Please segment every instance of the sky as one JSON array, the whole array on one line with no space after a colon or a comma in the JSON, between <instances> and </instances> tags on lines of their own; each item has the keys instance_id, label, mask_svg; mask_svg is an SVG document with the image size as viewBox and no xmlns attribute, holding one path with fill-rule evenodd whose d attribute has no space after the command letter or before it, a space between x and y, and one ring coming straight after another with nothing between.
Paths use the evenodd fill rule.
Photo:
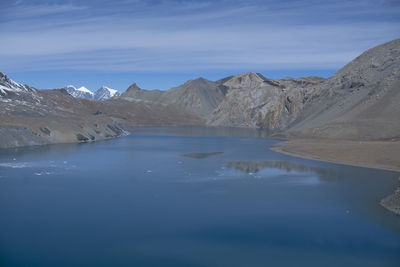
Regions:
<instances>
[{"instance_id":1,"label":"sky","mask_svg":"<svg viewBox=\"0 0 400 267\"><path fill-rule=\"evenodd\" d=\"M93 91L104 85L123 91L135 81L142 89L166 89L183 84L186 80L202 77L213 80L244 72L259 72L270 78L313 76L328 77L367 49L400 37L400 0L327 0L323 1L309 0L209 0L205 1L185 0L72 0L68 1L30 0L0 0L0 71L16 81L28 84L40 89L60 88L70 84L77 86L85 86Z\"/></svg>"}]
</instances>

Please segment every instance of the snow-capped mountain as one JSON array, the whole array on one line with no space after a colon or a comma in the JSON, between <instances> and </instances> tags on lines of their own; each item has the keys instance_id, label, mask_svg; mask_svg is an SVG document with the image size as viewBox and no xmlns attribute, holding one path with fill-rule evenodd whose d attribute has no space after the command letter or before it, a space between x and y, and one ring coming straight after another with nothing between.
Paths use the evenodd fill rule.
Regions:
<instances>
[{"instance_id":1,"label":"snow-capped mountain","mask_svg":"<svg viewBox=\"0 0 400 267\"><path fill-rule=\"evenodd\" d=\"M22 93L27 93L36 94L36 90L33 88L29 86L17 83L12 80L2 73L0 71L0 97L9 97L18 95Z\"/></svg>"},{"instance_id":2,"label":"snow-capped mountain","mask_svg":"<svg viewBox=\"0 0 400 267\"><path fill-rule=\"evenodd\" d=\"M90 91L90 90L83 86L78 88L72 85L69 85L64 88L70 95L71 95L76 98L93 99L94 97L94 93Z\"/></svg>"},{"instance_id":3,"label":"snow-capped mountain","mask_svg":"<svg viewBox=\"0 0 400 267\"><path fill-rule=\"evenodd\" d=\"M120 96L120 94L117 90L109 88L110 87L103 86L97 90L94 94L94 99L98 100L103 101L115 96Z\"/></svg>"},{"instance_id":4,"label":"snow-capped mountain","mask_svg":"<svg viewBox=\"0 0 400 267\"><path fill-rule=\"evenodd\" d=\"M64 89L71 95L76 98L93 99L101 101L103 101L115 96L119 96L120 94L117 90L109 88L110 87L103 86L100 88L94 93L85 87L84 86L77 88L76 87L72 85L67 85Z\"/></svg>"},{"instance_id":5,"label":"snow-capped mountain","mask_svg":"<svg viewBox=\"0 0 400 267\"><path fill-rule=\"evenodd\" d=\"M91 101L90 105L87 102L78 100L71 96L64 90L59 89L43 90L38 90L28 85L24 85L13 81L0 72L0 148L39 145L55 143L87 142L125 135L126 133L120 125L115 121L113 117L106 116L104 109L106 109L105 105L99 101ZM126 111L121 117L127 116L129 111ZM92 116L96 114L99 116Z\"/></svg>"}]
</instances>

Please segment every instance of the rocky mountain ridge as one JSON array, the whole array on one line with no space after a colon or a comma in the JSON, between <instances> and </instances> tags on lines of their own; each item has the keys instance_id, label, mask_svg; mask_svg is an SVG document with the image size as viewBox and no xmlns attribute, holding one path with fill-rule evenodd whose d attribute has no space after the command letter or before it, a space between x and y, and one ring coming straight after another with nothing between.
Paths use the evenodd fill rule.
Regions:
<instances>
[{"instance_id":1,"label":"rocky mountain ridge","mask_svg":"<svg viewBox=\"0 0 400 267\"><path fill-rule=\"evenodd\" d=\"M0 80L2 91L0 98L0 147L14 147L32 145L39 145L51 143L63 143L87 141L92 141L121 136L128 133L119 125L118 119L103 116L94 116L83 100L78 100L70 95L64 90L38 90L32 87L26 85L22 85L13 81L3 74L0 74Z\"/></svg>"},{"instance_id":2,"label":"rocky mountain ridge","mask_svg":"<svg viewBox=\"0 0 400 267\"><path fill-rule=\"evenodd\" d=\"M0 98L0 148L14 147L58 143L87 142L116 137L128 134L126 128L130 126L143 125L159 125L202 124L201 120L194 116L183 112L175 107L162 105L136 104L123 100L115 101L111 99L107 101L96 101L72 97L65 89L45 90L38 90L34 88L16 83L1 73L0 78L1 93Z\"/></svg>"},{"instance_id":3,"label":"rocky mountain ridge","mask_svg":"<svg viewBox=\"0 0 400 267\"><path fill-rule=\"evenodd\" d=\"M277 131L285 129L297 118L308 101L314 97L318 92L320 84L326 79L318 77L292 78L285 78L277 80L269 79L258 73L251 72L228 77L214 82L201 78L190 80L183 84L165 91L157 90L142 90L135 82L118 98L129 101L164 104L179 107L206 120L206 125L219 126L250 127L264 128L273 131Z\"/></svg>"},{"instance_id":4,"label":"rocky mountain ridge","mask_svg":"<svg viewBox=\"0 0 400 267\"><path fill-rule=\"evenodd\" d=\"M246 73L222 79L218 81L229 89L224 99L207 122L211 125L247 127L257 127L266 129L271 132L290 137L315 138L328 138L358 140L377 140L400 139L400 38L368 50L336 72L332 77L325 79L316 77L273 79L268 79L258 73Z\"/></svg>"},{"instance_id":5,"label":"rocky mountain ridge","mask_svg":"<svg viewBox=\"0 0 400 267\"><path fill-rule=\"evenodd\" d=\"M130 86L119 98L131 101L142 101L176 106L181 108L204 119L208 118L216 107L218 106L225 96L227 88L221 84L207 80L203 78L199 78L194 80L190 80L180 86L172 88L166 91L154 90L143 90L135 83Z\"/></svg>"},{"instance_id":6,"label":"rocky mountain ridge","mask_svg":"<svg viewBox=\"0 0 400 267\"><path fill-rule=\"evenodd\" d=\"M2 108L0 128L15 126L9 116L13 114L15 121L23 121L27 125L34 121L32 117L41 118L50 122L57 119L61 125L62 120L70 121L70 117L79 118L87 123L102 119L97 125L118 125L127 127L135 125L201 125L263 128L272 133L293 137L331 138L361 140L379 140L400 138L400 71L400 38L368 50L327 79L318 77L270 79L259 73L245 73L227 77L214 82L201 78L190 80L183 84L165 91L157 90L143 90L135 83L119 96L109 88L102 87L104 94L98 94L98 98L105 101L97 101L70 97L65 90L38 90L12 81L3 74L0 75L0 104ZM93 136L97 139L102 137L93 135L92 128L88 127L84 135L88 139ZM25 109L24 105L36 106ZM53 115L52 108L57 110ZM3 129L2 137L6 135Z\"/></svg>"}]
</instances>

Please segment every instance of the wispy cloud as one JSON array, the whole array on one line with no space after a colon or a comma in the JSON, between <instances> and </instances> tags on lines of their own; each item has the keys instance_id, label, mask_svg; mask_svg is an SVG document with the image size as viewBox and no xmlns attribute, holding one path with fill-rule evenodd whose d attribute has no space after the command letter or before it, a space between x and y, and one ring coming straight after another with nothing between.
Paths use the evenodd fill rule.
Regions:
<instances>
[{"instance_id":1,"label":"wispy cloud","mask_svg":"<svg viewBox=\"0 0 400 267\"><path fill-rule=\"evenodd\" d=\"M21 1L16 1L13 5L9 5L4 8L2 13L7 16L7 14L12 14L12 16L8 16L9 19L16 19L37 17L45 15L51 15L55 14L66 13L86 9L85 6L69 4L60 4L56 3L52 4L48 3L41 3L37 4L31 3L25 4Z\"/></svg>"},{"instance_id":2,"label":"wispy cloud","mask_svg":"<svg viewBox=\"0 0 400 267\"><path fill-rule=\"evenodd\" d=\"M204 1L177 0L173 1L135 1L107 1L71 1L67 4L63 4L59 1L33 3L24 1L17 4L7 5L7 14L0 22L0 33L2 37L0 44L0 69L4 71L21 71L53 69L136 71L150 71L236 69L246 67L250 69L319 68L338 68L366 49L400 36L400 6L394 1L328 1L324 3L317 1L238 1L234 0Z\"/></svg>"}]
</instances>

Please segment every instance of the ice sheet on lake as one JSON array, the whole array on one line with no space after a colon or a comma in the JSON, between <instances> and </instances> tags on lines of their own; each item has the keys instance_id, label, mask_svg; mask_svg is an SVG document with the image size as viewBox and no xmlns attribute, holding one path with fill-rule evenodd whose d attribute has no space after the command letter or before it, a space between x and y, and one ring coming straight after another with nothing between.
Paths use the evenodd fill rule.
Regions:
<instances>
[{"instance_id":1,"label":"ice sheet on lake","mask_svg":"<svg viewBox=\"0 0 400 267\"><path fill-rule=\"evenodd\" d=\"M0 167L9 168L24 168L31 167L31 164L27 162L22 162L16 163L18 162L13 162L11 163L0 163Z\"/></svg>"}]
</instances>

